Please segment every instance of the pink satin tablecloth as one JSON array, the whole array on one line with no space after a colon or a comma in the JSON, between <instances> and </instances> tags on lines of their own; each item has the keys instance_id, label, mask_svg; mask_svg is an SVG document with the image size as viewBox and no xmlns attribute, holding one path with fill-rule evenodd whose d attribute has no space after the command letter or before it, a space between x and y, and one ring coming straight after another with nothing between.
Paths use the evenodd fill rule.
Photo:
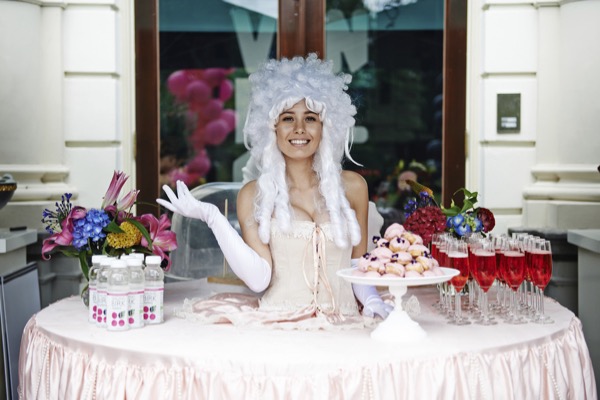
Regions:
<instances>
[{"instance_id":1,"label":"pink satin tablecloth","mask_svg":"<svg viewBox=\"0 0 600 400\"><path fill-rule=\"evenodd\" d=\"M202 326L173 316L174 309L182 304L184 299L209 294L212 290L205 280L167 284L165 292L165 323L123 332L110 332L87 323L87 311L77 296L56 302L31 318L23 333L19 367L19 395L22 399L266 399L596 399L597 395L592 365L579 320L569 311L550 299L546 300L546 311L557 323L549 325L538 324L482 326L474 324L466 326L451 326L429 306L436 300L436 291L431 286L410 290L404 299L415 293L421 304L421 314L414 318L429 334L424 341L414 344L388 344L371 340L369 329L333 332L284 331L223 325Z\"/></svg>"}]
</instances>

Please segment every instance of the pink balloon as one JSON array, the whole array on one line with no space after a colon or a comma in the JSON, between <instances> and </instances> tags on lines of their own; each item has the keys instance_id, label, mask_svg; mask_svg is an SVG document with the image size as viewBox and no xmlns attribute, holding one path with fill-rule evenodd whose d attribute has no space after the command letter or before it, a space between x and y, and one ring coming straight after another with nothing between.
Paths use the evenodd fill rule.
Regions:
<instances>
[{"instance_id":1,"label":"pink balloon","mask_svg":"<svg viewBox=\"0 0 600 400\"><path fill-rule=\"evenodd\" d=\"M193 80L203 80L204 78L204 70L202 69L187 69L186 72L192 81Z\"/></svg>"},{"instance_id":2,"label":"pink balloon","mask_svg":"<svg viewBox=\"0 0 600 400\"><path fill-rule=\"evenodd\" d=\"M224 110L223 110L219 118L220 119L226 122L229 130L228 132L230 132L234 130L236 125L236 115L234 110L230 109L226 109Z\"/></svg>"},{"instance_id":3,"label":"pink balloon","mask_svg":"<svg viewBox=\"0 0 600 400\"><path fill-rule=\"evenodd\" d=\"M195 186L199 183L201 176L196 173L189 173L186 166L185 168L179 169L173 172L169 177L171 182L175 182L179 180L183 181L190 188Z\"/></svg>"},{"instance_id":4,"label":"pink balloon","mask_svg":"<svg viewBox=\"0 0 600 400\"><path fill-rule=\"evenodd\" d=\"M188 172L197 174L203 177L210 170L211 166L211 162L205 150L203 150L196 154L196 156L188 163L186 167Z\"/></svg>"},{"instance_id":5,"label":"pink balloon","mask_svg":"<svg viewBox=\"0 0 600 400\"><path fill-rule=\"evenodd\" d=\"M185 112L185 124L186 130L191 131L192 131L197 128L196 127L198 122L198 117L196 113L192 111L189 110Z\"/></svg>"},{"instance_id":6,"label":"pink balloon","mask_svg":"<svg viewBox=\"0 0 600 400\"><path fill-rule=\"evenodd\" d=\"M211 88L203 81L197 80L188 84L185 94L185 99L189 102L191 106L201 106L207 104L212 96Z\"/></svg>"},{"instance_id":7,"label":"pink balloon","mask_svg":"<svg viewBox=\"0 0 600 400\"><path fill-rule=\"evenodd\" d=\"M220 119L209 122L206 127L205 139L207 144L216 145L220 145L226 138L229 132L230 132L226 122Z\"/></svg>"},{"instance_id":8,"label":"pink balloon","mask_svg":"<svg viewBox=\"0 0 600 400\"><path fill-rule=\"evenodd\" d=\"M206 128L203 126L198 126L194 131L189 137L189 141L195 151L199 152L204 150L206 143L205 134L206 136Z\"/></svg>"},{"instance_id":9,"label":"pink balloon","mask_svg":"<svg viewBox=\"0 0 600 400\"><path fill-rule=\"evenodd\" d=\"M204 78L207 83L213 88L219 86L226 76L226 70L221 68L209 68L204 70Z\"/></svg>"},{"instance_id":10,"label":"pink balloon","mask_svg":"<svg viewBox=\"0 0 600 400\"><path fill-rule=\"evenodd\" d=\"M211 121L219 117L223 109L223 102L220 100L212 99L203 107L199 111L198 109L198 114L200 118L206 121Z\"/></svg>"},{"instance_id":11,"label":"pink balloon","mask_svg":"<svg viewBox=\"0 0 600 400\"><path fill-rule=\"evenodd\" d=\"M167 82L167 88L176 98L180 100L184 99L186 93L186 89L191 80L185 70L179 70L174 72L168 77Z\"/></svg>"},{"instance_id":12,"label":"pink balloon","mask_svg":"<svg viewBox=\"0 0 600 400\"><path fill-rule=\"evenodd\" d=\"M224 79L221 83L219 87L219 99L224 102L225 102L231 98L233 93L233 83L228 79Z\"/></svg>"}]
</instances>

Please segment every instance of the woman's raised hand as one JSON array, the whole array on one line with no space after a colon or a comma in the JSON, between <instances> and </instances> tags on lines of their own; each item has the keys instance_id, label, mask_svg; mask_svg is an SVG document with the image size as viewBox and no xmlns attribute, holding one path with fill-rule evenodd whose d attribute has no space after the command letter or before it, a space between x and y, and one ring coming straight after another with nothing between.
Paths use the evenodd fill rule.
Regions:
<instances>
[{"instance_id":1,"label":"woman's raised hand","mask_svg":"<svg viewBox=\"0 0 600 400\"><path fill-rule=\"evenodd\" d=\"M215 205L197 200L191 193L186 185L181 181L176 181L177 193L176 195L168 185L163 185L163 189L169 199L169 201L162 199L157 199L156 202L173 212L191 218L199 219L211 226L216 214L221 214Z\"/></svg>"},{"instance_id":2,"label":"woman's raised hand","mask_svg":"<svg viewBox=\"0 0 600 400\"><path fill-rule=\"evenodd\" d=\"M186 185L182 181L177 181L177 195L167 186L162 186L171 202L161 199L156 199L159 204L172 211L187 217L203 220L210 227L229 265L235 274L252 290L258 293L266 289L271 279L271 264L257 254L255 250L246 244L241 237L215 205L197 200L190 192Z\"/></svg>"}]
</instances>

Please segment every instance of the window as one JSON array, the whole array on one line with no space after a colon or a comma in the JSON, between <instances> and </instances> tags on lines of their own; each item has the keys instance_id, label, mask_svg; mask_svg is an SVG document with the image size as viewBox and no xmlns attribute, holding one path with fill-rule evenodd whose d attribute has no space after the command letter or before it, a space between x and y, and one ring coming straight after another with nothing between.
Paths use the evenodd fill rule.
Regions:
<instances>
[{"instance_id":1,"label":"window","mask_svg":"<svg viewBox=\"0 0 600 400\"><path fill-rule=\"evenodd\" d=\"M466 1L421 0L401 6L390 5L378 11L368 7L373 1L348 0L312 1L279 0L252 2L236 0L164 0L158 1L136 0L137 144L137 185L145 202L152 203L160 192L161 179L168 179L167 165L180 167L177 177L195 182L239 180L246 153L241 135L248 89L247 77L261 61L273 57L303 55L313 51L332 59L340 69L354 76L350 91L358 107L356 140L352 155L366 167L344 166L360 172L369 181L371 197L383 207L398 206L394 194L397 177L401 170L410 170L447 200L458 187L464 186L464 148L466 60ZM163 160L163 173L161 178L161 155Z\"/></svg>"}]
</instances>

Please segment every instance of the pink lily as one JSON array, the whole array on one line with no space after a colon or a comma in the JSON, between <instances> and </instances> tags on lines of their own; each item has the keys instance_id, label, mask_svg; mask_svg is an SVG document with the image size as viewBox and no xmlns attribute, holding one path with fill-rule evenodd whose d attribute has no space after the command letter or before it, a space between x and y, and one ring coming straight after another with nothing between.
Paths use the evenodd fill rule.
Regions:
<instances>
[{"instance_id":1,"label":"pink lily","mask_svg":"<svg viewBox=\"0 0 600 400\"><path fill-rule=\"evenodd\" d=\"M120 171L114 171L112 179L108 189L104 197L101 207L103 209L110 205L112 205L116 202L122 188L126 181L127 181L128 177L124 172Z\"/></svg>"},{"instance_id":2,"label":"pink lily","mask_svg":"<svg viewBox=\"0 0 600 400\"><path fill-rule=\"evenodd\" d=\"M134 204L140 191L141 190L132 190L119 200L117 204L117 210L120 211L125 210L129 210Z\"/></svg>"},{"instance_id":3,"label":"pink lily","mask_svg":"<svg viewBox=\"0 0 600 400\"><path fill-rule=\"evenodd\" d=\"M171 259L164 253L177 249L176 233L169 230L171 223L167 215L163 213L158 220L153 214L145 214L139 217L140 222L147 228L152 242L151 244L148 243L145 237L142 237L141 245L152 249L153 254L158 255L163 259L167 259L168 263L165 269L168 271L171 265Z\"/></svg>"},{"instance_id":4,"label":"pink lily","mask_svg":"<svg viewBox=\"0 0 600 400\"><path fill-rule=\"evenodd\" d=\"M48 253L58 246L71 246L73 238L72 234L73 230L73 220L85 217L87 212L85 208L78 206L72 208L69 214L61 223L61 231L54 234L44 240L42 248L42 258L45 260L51 259Z\"/></svg>"}]
</instances>

